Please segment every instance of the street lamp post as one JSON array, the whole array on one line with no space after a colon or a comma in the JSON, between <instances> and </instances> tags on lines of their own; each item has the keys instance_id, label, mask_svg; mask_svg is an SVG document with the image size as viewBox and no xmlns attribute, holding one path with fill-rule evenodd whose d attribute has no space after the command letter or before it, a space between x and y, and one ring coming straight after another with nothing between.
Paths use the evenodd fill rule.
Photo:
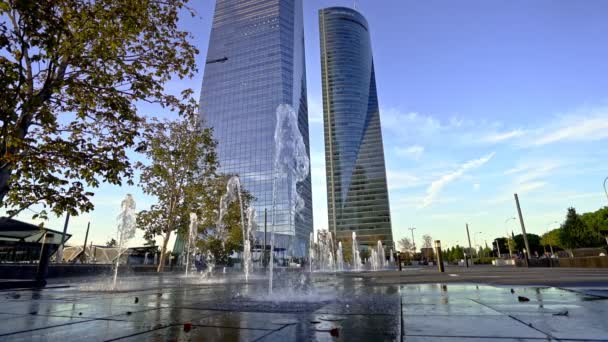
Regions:
<instances>
[{"instance_id":1,"label":"street lamp post","mask_svg":"<svg viewBox=\"0 0 608 342\"><path fill-rule=\"evenodd\" d=\"M414 236L414 230L417 228L413 227L411 227L407 229L411 231L412 239L412 250L413 248L412 261L414 257L416 252L416 248Z\"/></svg>"},{"instance_id":2,"label":"street lamp post","mask_svg":"<svg viewBox=\"0 0 608 342\"><path fill-rule=\"evenodd\" d=\"M498 254L497 256L500 260L501 256L501 253L498 239L495 239L496 244L497 248L497 252Z\"/></svg>"},{"instance_id":3,"label":"street lamp post","mask_svg":"<svg viewBox=\"0 0 608 342\"><path fill-rule=\"evenodd\" d=\"M479 260L480 257L479 254L477 247L479 246L480 248L481 246L477 244L476 239L476 235L479 234L483 234L483 232L475 232L474 235L474 244L476 247L476 254Z\"/></svg>"},{"instance_id":4,"label":"street lamp post","mask_svg":"<svg viewBox=\"0 0 608 342\"><path fill-rule=\"evenodd\" d=\"M524 255L526 263L526 267L530 267L530 262L529 257L530 249L524 222L523 216L520 205L518 196L515 192L514 196L518 213L518 214L520 221L525 248Z\"/></svg>"},{"instance_id":5,"label":"street lamp post","mask_svg":"<svg viewBox=\"0 0 608 342\"><path fill-rule=\"evenodd\" d=\"M608 190L607 185L608 181L608 177L605 178L607 179L605 179L603 184L604 186L605 193L608 200Z\"/></svg>"}]
</instances>

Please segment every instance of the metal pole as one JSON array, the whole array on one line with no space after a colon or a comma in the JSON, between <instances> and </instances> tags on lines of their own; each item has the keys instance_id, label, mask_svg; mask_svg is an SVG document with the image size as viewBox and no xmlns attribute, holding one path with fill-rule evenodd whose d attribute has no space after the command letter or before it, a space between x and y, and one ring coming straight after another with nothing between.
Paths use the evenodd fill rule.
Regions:
<instances>
[{"instance_id":1,"label":"metal pole","mask_svg":"<svg viewBox=\"0 0 608 342\"><path fill-rule=\"evenodd\" d=\"M608 190L607 185L608 181L608 177L605 178L607 179L605 179L603 184L604 186L605 193L608 200ZM608 243L608 239L607 237L607 241Z\"/></svg>"},{"instance_id":2,"label":"metal pole","mask_svg":"<svg viewBox=\"0 0 608 342\"><path fill-rule=\"evenodd\" d=\"M411 228L407 228L411 231L412 239L412 246L413 250L412 261L414 258L414 256L416 252L416 249L414 237L414 230L417 228L413 227L409 227Z\"/></svg>"},{"instance_id":3,"label":"metal pole","mask_svg":"<svg viewBox=\"0 0 608 342\"><path fill-rule=\"evenodd\" d=\"M266 249L267 243L266 239L267 231L267 208L265 208L264 215L264 245L262 259L262 264L264 268L266 265Z\"/></svg>"},{"instance_id":4,"label":"metal pole","mask_svg":"<svg viewBox=\"0 0 608 342\"><path fill-rule=\"evenodd\" d=\"M498 239L495 239L497 246L498 258L502 257L501 256L500 248Z\"/></svg>"},{"instance_id":5,"label":"metal pole","mask_svg":"<svg viewBox=\"0 0 608 342\"><path fill-rule=\"evenodd\" d=\"M87 229L86 231L85 238L83 246L83 262L86 262L87 259L86 254L86 248L88 237L90 225L90 220L87 225Z\"/></svg>"},{"instance_id":6,"label":"metal pole","mask_svg":"<svg viewBox=\"0 0 608 342\"><path fill-rule=\"evenodd\" d=\"M444 267L440 240L436 240L435 243L436 250L437 256L437 260L439 271L442 273L444 273Z\"/></svg>"},{"instance_id":7,"label":"metal pole","mask_svg":"<svg viewBox=\"0 0 608 342\"><path fill-rule=\"evenodd\" d=\"M69 212L68 214L67 212L64 227L61 239L61 243L57 251L57 254L56 263L62 263L64 245L65 241L65 236L66 234L70 216Z\"/></svg>"},{"instance_id":8,"label":"metal pole","mask_svg":"<svg viewBox=\"0 0 608 342\"><path fill-rule=\"evenodd\" d=\"M471 254L471 251L472 249L470 236L468 224L466 224L467 235L469 246L469 253L467 254ZM465 262L467 262L467 268L468 266L468 262L466 256L465 257ZM472 258L471 260L471 267L472 265Z\"/></svg>"},{"instance_id":9,"label":"metal pole","mask_svg":"<svg viewBox=\"0 0 608 342\"><path fill-rule=\"evenodd\" d=\"M515 199L521 226L523 235L524 242L526 250L524 253L525 258L526 262L526 266L529 267L529 256L530 250L524 223L523 216L521 210L519 201L518 196L517 194L513 194Z\"/></svg>"}]
</instances>

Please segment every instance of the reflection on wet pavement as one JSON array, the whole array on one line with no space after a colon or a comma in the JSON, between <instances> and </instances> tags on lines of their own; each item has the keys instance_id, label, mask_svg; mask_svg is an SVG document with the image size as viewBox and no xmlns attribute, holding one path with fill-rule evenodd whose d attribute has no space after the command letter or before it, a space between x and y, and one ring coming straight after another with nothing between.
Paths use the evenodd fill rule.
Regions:
<instances>
[{"instance_id":1,"label":"reflection on wet pavement","mask_svg":"<svg viewBox=\"0 0 608 342\"><path fill-rule=\"evenodd\" d=\"M194 277L189 279L153 276L125 278L125 285L116 292L106 291L103 283L72 284L68 287L35 291L29 290L0 292L0 341L201 341L280 341L303 340L326 341L545 341L549 340L562 341L608 341L608 301L595 296L606 292L599 289L588 291L584 289L567 290L545 287L514 287L502 287L468 284L382 285L351 276L320 274L313 276L310 288L292 291L287 280L283 290L277 289L274 298L268 298L266 284L262 276L247 283L238 278L206 283ZM530 299L524 303L517 300L520 296Z\"/></svg>"}]
</instances>

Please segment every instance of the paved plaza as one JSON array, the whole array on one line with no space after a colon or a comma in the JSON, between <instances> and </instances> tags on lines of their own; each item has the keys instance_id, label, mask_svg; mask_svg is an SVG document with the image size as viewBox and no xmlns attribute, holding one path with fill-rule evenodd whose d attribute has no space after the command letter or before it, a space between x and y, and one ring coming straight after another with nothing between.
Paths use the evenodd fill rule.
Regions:
<instances>
[{"instance_id":1,"label":"paved plaza","mask_svg":"<svg viewBox=\"0 0 608 342\"><path fill-rule=\"evenodd\" d=\"M605 271L550 269L537 270L480 268L474 269L448 268L443 276L430 268L395 271L312 275L290 272L277 275L274 294L268 295L268 281L260 274L245 282L239 274L217 274L210 281L174 274L122 277L116 291L109 291L107 280L88 278L55 279L45 290L16 290L0 292L0 341L293 341L548 341L608 341L608 279ZM565 288L545 286L537 274L543 274L547 284L566 277ZM510 285L518 277L521 285ZM578 275L579 282L570 281ZM524 297L530 301L520 301L519 297Z\"/></svg>"}]
</instances>

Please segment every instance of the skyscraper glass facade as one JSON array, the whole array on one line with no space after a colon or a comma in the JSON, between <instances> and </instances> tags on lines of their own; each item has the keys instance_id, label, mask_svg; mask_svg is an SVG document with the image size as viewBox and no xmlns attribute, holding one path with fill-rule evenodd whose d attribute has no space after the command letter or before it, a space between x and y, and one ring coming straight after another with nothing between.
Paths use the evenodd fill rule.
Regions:
<instances>
[{"instance_id":1,"label":"skyscraper glass facade","mask_svg":"<svg viewBox=\"0 0 608 342\"><path fill-rule=\"evenodd\" d=\"M356 232L361 245L375 246L378 240L389 246L393 244L384 155L369 28L367 21L361 14L351 8L333 7L320 10L321 60L323 88L325 147L329 228L340 240L350 240L352 231Z\"/></svg>"},{"instance_id":2,"label":"skyscraper glass facade","mask_svg":"<svg viewBox=\"0 0 608 342\"><path fill-rule=\"evenodd\" d=\"M268 233L274 220L278 244L282 247L291 249L294 255L305 255L312 226L312 200L310 176L297 184L297 193L304 201L304 208L298 213L294 213L294 195L287 184L281 183L276 189L276 205L273 218L273 180L274 170L276 112L279 105L286 104L293 108L297 117L297 125L306 145L306 153L309 157L309 135L304 54L304 41L302 0L217 0L201 92L200 109L204 124L214 129L214 136L218 142L217 150L221 172L239 175L243 186L255 197L254 205L257 211L259 231L263 234L264 209L268 214Z\"/></svg>"}]
</instances>

